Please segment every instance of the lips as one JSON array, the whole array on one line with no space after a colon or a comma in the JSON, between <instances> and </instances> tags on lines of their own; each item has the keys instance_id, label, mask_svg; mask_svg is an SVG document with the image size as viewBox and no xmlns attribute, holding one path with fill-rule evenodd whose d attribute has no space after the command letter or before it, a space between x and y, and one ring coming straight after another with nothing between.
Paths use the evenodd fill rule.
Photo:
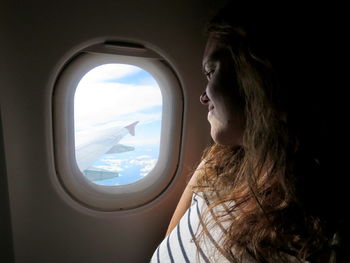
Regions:
<instances>
[{"instance_id":1,"label":"lips","mask_svg":"<svg viewBox=\"0 0 350 263\"><path fill-rule=\"evenodd\" d=\"M213 110L214 108L214 106L210 104L208 108L209 112Z\"/></svg>"}]
</instances>

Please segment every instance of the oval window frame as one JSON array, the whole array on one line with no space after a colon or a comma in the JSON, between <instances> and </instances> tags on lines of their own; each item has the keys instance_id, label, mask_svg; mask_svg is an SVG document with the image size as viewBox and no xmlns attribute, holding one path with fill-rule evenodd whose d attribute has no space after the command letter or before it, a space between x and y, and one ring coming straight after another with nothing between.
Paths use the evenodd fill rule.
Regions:
<instances>
[{"instance_id":1,"label":"oval window frame","mask_svg":"<svg viewBox=\"0 0 350 263\"><path fill-rule=\"evenodd\" d=\"M53 118L54 152L56 167L56 175L68 194L81 204L95 210L112 211L129 209L145 205L160 195L169 184L176 173L179 161L182 130L184 105L183 94L179 80L169 65L163 58L153 51L142 46L130 44L104 44L92 45L76 54L60 72L55 83L53 95ZM131 184L116 186L106 186L98 185L85 178L79 169L75 160L74 137L74 96L78 83L85 74L97 66L110 63L127 64L136 66L150 73L157 82L161 90L163 101L160 146L159 157L156 165L150 173L142 179Z\"/></svg>"}]
</instances>

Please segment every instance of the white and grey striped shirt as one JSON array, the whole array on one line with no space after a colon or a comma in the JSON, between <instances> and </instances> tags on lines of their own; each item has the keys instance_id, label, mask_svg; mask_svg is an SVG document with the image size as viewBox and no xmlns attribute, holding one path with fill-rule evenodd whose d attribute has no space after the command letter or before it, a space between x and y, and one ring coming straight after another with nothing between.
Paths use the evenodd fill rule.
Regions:
<instances>
[{"instance_id":1,"label":"white and grey striped shirt","mask_svg":"<svg viewBox=\"0 0 350 263\"><path fill-rule=\"evenodd\" d=\"M166 239L165 238L154 253L150 263L158 263L173 262L177 263L184 262L188 263L189 262L218 262L222 263L229 262L229 257L220 244L220 239L226 231L223 225L212 219L215 214L212 210L205 218L209 222L214 222L214 224L207 227L208 231L208 234L204 234L201 239L196 241L196 234L202 232L203 222L203 213L209 205L207 199L194 193L193 196L191 205L178 224ZM245 261L248 262L255 262L253 261Z\"/></svg>"},{"instance_id":2,"label":"white and grey striped shirt","mask_svg":"<svg viewBox=\"0 0 350 263\"><path fill-rule=\"evenodd\" d=\"M172 232L163 240L154 253L150 263L180 263L184 262L189 263L199 262L212 263L224 263L231 262L227 253L223 248L221 244L221 238L225 235L227 226L223 223L218 222L217 217L220 213L224 213L228 216L234 216L227 212L228 210L225 204L218 207L214 207L205 217L205 222L213 222L208 225L203 222L203 213L208 207L208 203L207 198L193 193L191 205ZM202 235L200 239L196 240L196 234L200 233L203 229L203 226L207 228L207 233ZM256 260L247 257L243 261L243 263L256 263ZM291 262L298 262L295 257L287 255Z\"/></svg>"}]
</instances>

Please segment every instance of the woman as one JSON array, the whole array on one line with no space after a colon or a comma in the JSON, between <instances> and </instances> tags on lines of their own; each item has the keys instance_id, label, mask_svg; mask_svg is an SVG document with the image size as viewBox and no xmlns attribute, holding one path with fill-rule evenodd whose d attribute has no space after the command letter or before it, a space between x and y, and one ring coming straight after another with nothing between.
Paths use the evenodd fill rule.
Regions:
<instances>
[{"instance_id":1,"label":"woman","mask_svg":"<svg viewBox=\"0 0 350 263\"><path fill-rule=\"evenodd\" d=\"M223 8L208 26L209 36L203 59L203 69L208 81L206 89L200 98L201 103L208 107L208 120L211 126L211 135L215 143L205 152L203 159L185 190L171 220L166 238L154 253L151 262L335 262L336 248L339 244L339 230L344 217L336 201L339 196L330 191L330 174L336 174L330 148L332 147L331 132L334 128L328 121L333 118L330 112L333 105L325 103L329 99L312 76L318 69L310 66L317 64L313 57L316 48L310 49L318 37L309 38L308 24L296 13L299 23L284 13L276 13L263 6L252 8L243 4L239 7L236 3Z\"/></svg>"}]
</instances>

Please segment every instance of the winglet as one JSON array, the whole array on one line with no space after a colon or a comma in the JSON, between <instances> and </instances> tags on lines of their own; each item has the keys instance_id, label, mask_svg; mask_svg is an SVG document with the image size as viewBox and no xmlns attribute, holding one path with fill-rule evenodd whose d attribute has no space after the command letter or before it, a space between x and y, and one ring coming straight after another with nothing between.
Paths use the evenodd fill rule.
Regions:
<instances>
[{"instance_id":1,"label":"winglet","mask_svg":"<svg viewBox=\"0 0 350 263\"><path fill-rule=\"evenodd\" d=\"M140 122L138 121L135 122L129 125L124 127L125 128L128 130L129 134L132 134L130 135L135 136L135 126Z\"/></svg>"}]
</instances>

